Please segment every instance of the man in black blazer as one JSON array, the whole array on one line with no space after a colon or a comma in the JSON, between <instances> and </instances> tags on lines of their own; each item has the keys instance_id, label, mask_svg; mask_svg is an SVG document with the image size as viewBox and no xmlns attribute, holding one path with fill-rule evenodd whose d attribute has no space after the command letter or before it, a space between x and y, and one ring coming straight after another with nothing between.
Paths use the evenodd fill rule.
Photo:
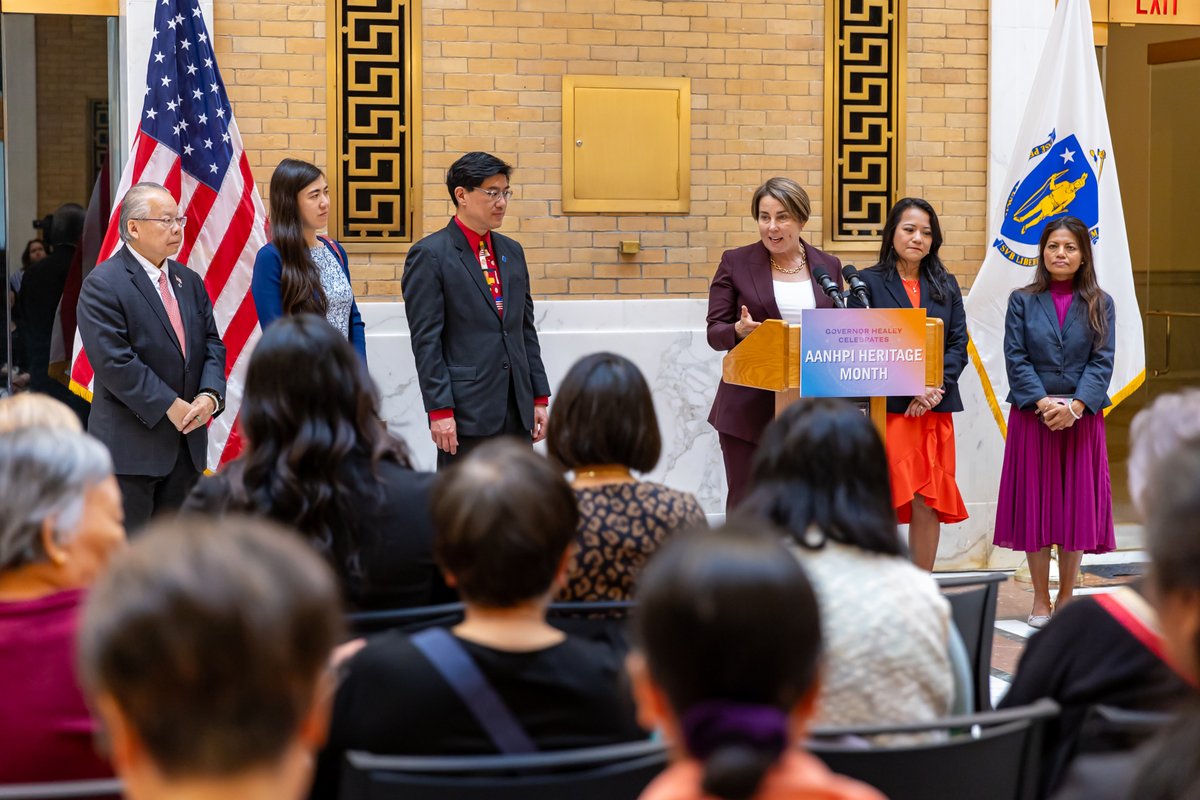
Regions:
<instances>
[{"instance_id":1,"label":"man in black blazer","mask_svg":"<svg viewBox=\"0 0 1200 800\"><path fill-rule=\"evenodd\" d=\"M438 449L438 467L442 469L480 443L496 436L517 436L534 443L545 437L549 389L535 326L528 272L522 248L516 241L494 232L503 222L511 192L509 187L510 165L490 154L475 151L459 158L447 171L447 188L456 208L456 215L445 228L418 241L408 253L401 283L418 377L433 440Z\"/></svg>"},{"instance_id":2,"label":"man in black blazer","mask_svg":"<svg viewBox=\"0 0 1200 800\"><path fill-rule=\"evenodd\" d=\"M207 422L224 408L226 350L216 329L211 302L201 277L170 257L178 251L186 222L170 192L155 183L139 183L130 188L122 202L119 233L126 246L94 269L84 281L78 304L78 329L96 377L88 430L110 448L123 497L127 529L134 532L158 512L179 507L207 463Z\"/></svg>"}]
</instances>

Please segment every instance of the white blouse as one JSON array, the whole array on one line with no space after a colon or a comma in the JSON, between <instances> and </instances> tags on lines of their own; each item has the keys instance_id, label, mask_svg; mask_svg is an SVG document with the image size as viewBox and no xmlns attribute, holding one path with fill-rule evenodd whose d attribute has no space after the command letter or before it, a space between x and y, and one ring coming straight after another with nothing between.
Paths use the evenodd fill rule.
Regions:
<instances>
[{"instance_id":1,"label":"white blouse","mask_svg":"<svg viewBox=\"0 0 1200 800\"><path fill-rule=\"evenodd\" d=\"M773 285L776 302L783 320L791 324L800 324L802 310L816 308L816 302L811 280L796 282L785 282L774 280Z\"/></svg>"}]
</instances>

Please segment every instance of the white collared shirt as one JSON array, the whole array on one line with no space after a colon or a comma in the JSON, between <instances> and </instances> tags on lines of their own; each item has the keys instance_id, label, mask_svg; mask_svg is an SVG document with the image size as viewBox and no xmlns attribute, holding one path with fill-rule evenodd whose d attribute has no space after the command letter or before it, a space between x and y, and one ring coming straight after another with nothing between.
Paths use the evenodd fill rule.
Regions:
<instances>
[{"instance_id":1,"label":"white collared shirt","mask_svg":"<svg viewBox=\"0 0 1200 800\"><path fill-rule=\"evenodd\" d=\"M155 291L159 293L159 284L160 276L164 271L164 269L156 266L143 256L134 248L126 242L126 247L142 267L154 287ZM169 270L167 285L172 297L177 299L175 292L175 287L171 285ZM164 259L164 267L169 259Z\"/></svg>"}]
</instances>

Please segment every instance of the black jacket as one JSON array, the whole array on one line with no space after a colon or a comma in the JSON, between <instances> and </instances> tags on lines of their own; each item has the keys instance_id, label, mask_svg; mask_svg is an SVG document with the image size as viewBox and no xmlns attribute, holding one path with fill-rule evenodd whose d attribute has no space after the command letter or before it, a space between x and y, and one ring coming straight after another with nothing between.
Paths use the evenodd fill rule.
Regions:
<instances>
[{"instance_id":1,"label":"black jacket","mask_svg":"<svg viewBox=\"0 0 1200 800\"><path fill-rule=\"evenodd\" d=\"M947 274L944 299L938 302L933 296L933 288L923 270L919 274L920 292L920 307L926 310L927 316L941 318L944 323L943 385L944 393L942 401L931 410L935 412L956 412L964 410L957 382L967 362L967 326L960 287L953 275ZM891 269L889 275L881 263L860 271L859 275L867 286L873 308L913 308L911 301L897 272ZM912 397L888 397L887 412L903 414L911 403ZM862 307L861 302L852 295L847 304L852 307Z\"/></svg>"},{"instance_id":2,"label":"black jacket","mask_svg":"<svg viewBox=\"0 0 1200 800\"><path fill-rule=\"evenodd\" d=\"M505 299L505 314L500 316L477 259L453 219L445 228L416 242L406 257L402 288L419 383L426 411L453 408L459 436L488 436L501 431L505 421L510 381L514 388L523 429L533 429L534 398L551 394L535 327L527 264L520 244L494 231L490 232Z\"/></svg>"},{"instance_id":3,"label":"black jacket","mask_svg":"<svg viewBox=\"0 0 1200 800\"><path fill-rule=\"evenodd\" d=\"M109 447L117 475L166 476L177 462L181 436L165 414L177 397L190 403L202 391L211 391L223 399L226 387L226 349L217 331L211 302L201 276L170 258L165 263L182 319L187 343L185 359L157 288L126 246L94 269L83 282L77 310L78 329L96 378L88 431ZM201 427L186 436L186 445L195 469L206 469L207 427Z\"/></svg>"}]
</instances>

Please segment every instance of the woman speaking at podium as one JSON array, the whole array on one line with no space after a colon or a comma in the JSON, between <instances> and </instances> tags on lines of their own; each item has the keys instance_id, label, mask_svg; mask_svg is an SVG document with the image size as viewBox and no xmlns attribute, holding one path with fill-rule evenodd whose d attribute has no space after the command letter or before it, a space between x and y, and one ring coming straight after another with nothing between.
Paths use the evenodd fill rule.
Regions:
<instances>
[{"instance_id":1,"label":"woman speaking at podium","mask_svg":"<svg viewBox=\"0 0 1200 800\"><path fill-rule=\"evenodd\" d=\"M909 545L912 561L922 569L933 570L942 523L960 522L968 516L955 480L956 453L952 412L963 411L957 381L966 364L968 337L960 287L952 274L947 271L938 254L943 238L935 210L924 199L902 198L891 209L882 236L879 263L858 273L867 286L873 308L921 308L944 321L943 384L929 387L918 397L888 397L885 445L898 521L909 525ZM849 305L862 305L853 296Z\"/></svg>"},{"instance_id":2,"label":"woman speaking at podium","mask_svg":"<svg viewBox=\"0 0 1200 800\"><path fill-rule=\"evenodd\" d=\"M808 193L793 179L773 176L754 192L751 205L752 217L757 221L760 241L724 252L710 288L706 335L712 349L728 352L766 319L781 319L799 325L803 308L829 308L834 304L822 291L813 271L827 273L841 288L840 260L808 244L801 235L812 211ZM739 504L746 490L752 457L764 429L774 416L774 397L772 392L720 382L708 421L717 430L724 461L728 490L726 508L729 512Z\"/></svg>"}]
</instances>

